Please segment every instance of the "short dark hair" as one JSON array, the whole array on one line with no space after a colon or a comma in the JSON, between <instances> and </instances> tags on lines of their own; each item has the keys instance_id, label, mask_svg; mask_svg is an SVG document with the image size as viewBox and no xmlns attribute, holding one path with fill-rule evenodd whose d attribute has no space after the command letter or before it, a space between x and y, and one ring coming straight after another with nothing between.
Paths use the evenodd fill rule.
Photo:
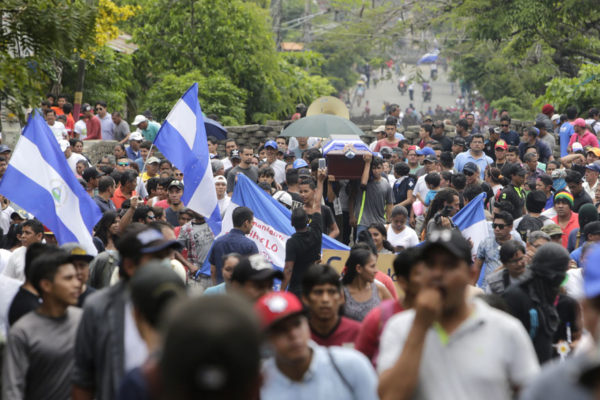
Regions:
<instances>
[{"instance_id":1,"label":"short dark hair","mask_svg":"<svg viewBox=\"0 0 600 400\"><path fill-rule=\"evenodd\" d=\"M538 190L534 190L529 193L526 198L526 207L529 212L536 213L541 213L545 206L547 200L544 192Z\"/></svg>"},{"instance_id":2,"label":"short dark hair","mask_svg":"<svg viewBox=\"0 0 600 400\"><path fill-rule=\"evenodd\" d=\"M152 142L147 141L143 141L140 145L140 150L141 148L149 150L152 146Z\"/></svg>"},{"instance_id":3,"label":"short dark hair","mask_svg":"<svg viewBox=\"0 0 600 400\"><path fill-rule=\"evenodd\" d=\"M68 253L55 247L49 247L32 262L31 271L31 283L38 292L40 296L43 296L43 292L40 284L43 279L53 281L56 274L61 265L70 263Z\"/></svg>"},{"instance_id":4,"label":"short dark hair","mask_svg":"<svg viewBox=\"0 0 600 400\"><path fill-rule=\"evenodd\" d=\"M449 152L443 151L440 155L439 159L441 166L448 168L452 168L454 164L454 160L451 152Z\"/></svg>"},{"instance_id":5,"label":"short dark hair","mask_svg":"<svg viewBox=\"0 0 600 400\"><path fill-rule=\"evenodd\" d=\"M313 188L313 191L316 187L316 184L314 180L311 176L303 176L299 178L299 180L298 184L301 185L309 185L312 190Z\"/></svg>"},{"instance_id":6,"label":"short dark hair","mask_svg":"<svg viewBox=\"0 0 600 400\"><path fill-rule=\"evenodd\" d=\"M459 126L464 129L468 129L468 121L467 123L466 119L459 119L456 123L457 126Z\"/></svg>"},{"instance_id":7,"label":"short dark hair","mask_svg":"<svg viewBox=\"0 0 600 400\"><path fill-rule=\"evenodd\" d=\"M73 106L71 103L67 102L66 103L62 105L64 106L62 108L64 113L66 114L70 114L72 112Z\"/></svg>"},{"instance_id":8,"label":"short dark hair","mask_svg":"<svg viewBox=\"0 0 600 400\"><path fill-rule=\"evenodd\" d=\"M503 264L509 261L519 251L525 254L525 249L523 245L519 242L515 240L508 240L502 244L500 248L499 253L500 260Z\"/></svg>"},{"instance_id":9,"label":"short dark hair","mask_svg":"<svg viewBox=\"0 0 600 400\"><path fill-rule=\"evenodd\" d=\"M515 146L512 145L508 147L508 152L511 153L518 153L518 148L519 147Z\"/></svg>"},{"instance_id":10,"label":"short dark hair","mask_svg":"<svg viewBox=\"0 0 600 400\"><path fill-rule=\"evenodd\" d=\"M394 117L388 117L385 121L385 126L396 126L397 124L397 119Z\"/></svg>"},{"instance_id":11,"label":"short dark hair","mask_svg":"<svg viewBox=\"0 0 600 400\"><path fill-rule=\"evenodd\" d=\"M577 117L578 111L577 107L573 105L568 107L567 107L565 111L568 120L569 119L574 119Z\"/></svg>"},{"instance_id":12,"label":"short dark hair","mask_svg":"<svg viewBox=\"0 0 600 400\"><path fill-rule=\"evenodd\" d=\"M509 123L510 125L511 121L511 118L507 115L505 115L500 118L501 123L502 122L505 121Z\"/></svg>"},{"instance_id":13,"label":"short dark hair","mask_svg":"<svg viewBox=\"0 0 600 400\"><path fill-rule=\"evenodd\" d=\"M546 186L550 186L553 184L553 180L552 179L549 175L545 174L541 175L537 178Z\"/></svg>"},{"instance_id":14,"label":"short dark hair","mask_svg":"<svg viewBox=\"0 0 600 400\"><path fill-rule=\"evenodd\" d=\"M32 269L31 266L34 260L45 252L50 246L44 243L37 242L30 245L26 250L25 259L24 274L27 281L31 281L31 273Z\"/></svg>"},{"instance_id":15,"label":"short dark hair","mask_svg":"<svg viewBox=\"0 0 600 400\"><path fill-rule=\"evenodd\" d=\"M169 160L165 159L162 159L159 163L159 167L163 165L164 164L170 165L169 166L171 169L173 165L172 164Z\"/></svg>"},{"instance_id":16,"label":"short dark hair","mask_svg":"<svg viewBox=\"0 0 600 400\"><path fill-rule=\"evenodd\" d=\"M508 212L504 211L497 212L499 213L494 214L493 219L502 219L505 223L507 225L512 225L514 221L514 219L512 215Z\"/></svg>"},{"instance_id":17,"label":"short dark hair","mask_svg":"<svg viewBox=\"0 0 600 400\"><path fill-rule=\"evenodd\" d=\"M101 100L100 101L96 101L95 106L99 105L105 108L107 107L107 103L105 101Z\"/></svg>"},{"instance_id":18,"label":"short dark hair","mask_svg":"<svg viewBox=\"0 0 600 400\"><path fill-rule=\"evenodd\" d=\"M566 170L565 182L568 183L574 183L578 184L582 182L582 175L580 172L573 170L570 169Z\"/></svg>"},{"instance_id":19,"label":"short dark hair","mask_svg":"<svg viewBox=\"0 0 600 400\"><path fill-rule=\"evenodd\" d=\"M234 209L232 213L232 218L233 225L236 229L240 227L247 221L252 221L254 215L252 210L246 207L241 206Z\"/></svg>"},{"instance_id":20,"label":"short dark hair","mask_svg":"<svg viewBox=\"0 0 600 400\"><path fill-rule=\"evenodd\" d=\"M410 167L404 162L399 162L394 165L394 172L400 176L405 176L409 174L410 172Z\"/></svg>"},{"instance_id":21,"label":"short dark hair","mask_svg":"<svg viewBox=\"0 0 600 400\"><path fill-rule=\"evenodd\" d=\"M416 261L419 256L421 252L420 247L409 247L398 254L395 258L393 264L394 273L395 273L397 277L401 277L408 281L411 271L416 264Z\"/></svg>"},{"instance_id":22,"label":"short dark hair","mask_svg":"<svg viewBox=\"0 0 600 400\"><path fill-rule=\"evenodd\" d=\"M302 282L302 293L305 297L309 295L314 287L318 285L331 284L341 291L341 285L340 276L334 268L328 265L320 264L313 264L305 272Z\"/></svg>"},{"instance_id":23,"label":"short dark hair","mask_svg":"<svg viewBox=\"0 0 600 400\"><path fill-rule=\"evenodd\" d=\"M50 108L44 111L44 116L46 116L46 115L51 113L55 115L56 115L56 113L54 109Z\"/></svg>"},{"instance_id":24,"label":"short dark hair","mask_svg":"<svg viewBox=\"0 0 600 400\"><path fill-rule=\"evenodd\" d=\"M433 129L432 125L428 124L422 124L421 123L420 128L423 129L430 135L433 133Z\"/></svg>"},{"instance_id":25,"label":"short dark hair","mask_svg":"<svg viewBox=\"0 0 600 400\"><path fill-rule=\"evenodd\" d=\"M425 183L432 186L437 187L440 185L441 179L440 175L439 174L434 172L435 173L430 173L425 176Z\"/></svg>"},{"instance_id":26,"label":"short dark hair","mask_svg":"<svg viewBox=\"0 0 600 400\"><path fill-rule=\"evenodd\" d=\"M481 184L473 184L471 185L466 186L463 192L463 196L465 200L470 201L472 200L484 191Z\"/></svg>"},{"instance_id":27,"label":"short dark hair","mask_svg":"<svg viewBox=\"0 0 600 400\"><path fill-rule=\"evenodd\" d=\"M136 208L132 217L132 221L135 222L140 222L145 223L145 220L149 212L153 211L153 209L149 206L145 205L141 205Z\"/></svg>"},{"instance_id":28,"label":"short dark hair","mask_svg":"<svg viewBox=\"0 0 600 400\"><path fill-rule=\"evenodd\" d=\"M301 207L298 207L292 210L291 219L291 225L296 229L302 229L306 227L308 223L308 216L305 210Z\"/></svg>"},{"instance_id":29,"label":"short dark hair","mask_svg":"<svg viewBox=\"0 0 600 400\"><path fill-rule=\"evenodd\" d=\"M258 176L261 177L263 176L273 178L275 177L275 172L273 168L271 167L265 167L258 170Z\"/></svg>"},{"instance_id":30,"label":"short dark hair","mask_svg":"<svg viewBox=\"0 0 600 400\"><path fill-rule=\"evenodd\" d=\"M472 134L471 141L474 139L478 138L482 140L483 141L485 141L484 136L481 134L474 134L473 136Z\"/></svg>"},{"instance_id":31,"label":"short dark hair","mask_svg":"<svg viewBox=\"0 0 600 400\"><path fill-rule=\"evenodd\" d=\"M126 170L121 173L120 179L120 183L121 185L125 185L130 182L137 180L137 176L138 176L134 171L130 170Z\"/></svg>"},{"instance_id":32,"label":"short dark hair","mask_svg":"<svg viewBox=\"0 0 600 400\"><path fill-rule=\"evenodd\" d=\"M499 210L507 212L512 214L512 213L514 210L514 206L508 201L499 201L494 203L494 208L498 208Z\"/></svg>"},{"instance_id":33,"label":"short dark hair","mask_svg":"<svg viewBox=\"0 0 600 400\"><path fill-rule=\"evenodd\" d=\"M286 182L288 186L298 184L299 178L299 174L297 169L291 168L286 171Z\"/></svg>"},{"instance_id":34,"label":"short dark hair","mask_svg":"<svg viewBox=\"0 0 600 400\"><path fill-rule=\"evenodd\" d=\"M115 185L115 181L114 180L111 176L107 175L100 177L99 181L98 182L98 192L101 193L108 191L108 189L114 185Z\"/></svg>"},{"instance_id":35,"label":"short dark hair","mask_svg":"<svg viewBox=\"0 0 600 400\"><path fill-rule=\"evenodd\" d=\"M452 176L451 185L457 190L462 190L465 188L466 184L466 176L462 173L457 173Z\"/></svg>"},{"instance_id":36,"label":"short dark hair","mask_svg":"<svg viewBox=\"0 0 600 400\"><path fill-rule=\"evenodd\" d=\"M39 220L35 219L29 219L22 223L22 227L30 227L36 235L37 234L43 234L44 230L44 226L43 225Z\"/></svg>"}]
</instances>

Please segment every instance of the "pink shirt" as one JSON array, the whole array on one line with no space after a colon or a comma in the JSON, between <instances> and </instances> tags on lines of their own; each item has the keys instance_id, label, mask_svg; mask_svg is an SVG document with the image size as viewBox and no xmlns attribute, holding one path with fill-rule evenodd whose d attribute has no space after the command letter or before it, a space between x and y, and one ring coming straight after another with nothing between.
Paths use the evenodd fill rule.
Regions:
<instances>
[{"instance_id":1,"label":"pink shirt","mask_svg":"<svg viewBox=\"0 0 600 400\"><path fill-rule=\"evenodd\" d=\"M599 144L598 140L596 136L590 132L586 130L582 137L581 137L576 133L574 133L571 137L568 145L569 149L572 149L572 145L577 141L580 142L583 147L587 146L596 147L600 147Z\"/></svg>"}]
</instances>

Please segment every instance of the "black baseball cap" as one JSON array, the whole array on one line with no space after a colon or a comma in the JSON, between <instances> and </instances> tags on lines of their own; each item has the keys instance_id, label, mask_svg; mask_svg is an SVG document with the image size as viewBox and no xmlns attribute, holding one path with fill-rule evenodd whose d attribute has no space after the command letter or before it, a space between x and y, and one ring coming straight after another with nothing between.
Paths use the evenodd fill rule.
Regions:
<instances>
[{"instance_id":1,"label":"black baseball cap","mask_svg":"<svg viewBox=\"0 0 600 400\"><path fill-rule=\"evenodd\" d=\"M249 281L261 281L269 279L283 279L283 274L280 270L274 269L272 265L260 254L255 254L242 259L234 269L231 280L242 283Z\"/></svg>"},{"instance_id":2,"label":"black baseball cap","mask_svg":"<svg viewBox=\"0 0 600 400\"><path fill-rule=\"evenodd\" d=\"M596 234L600 234L600 221L594 221L586 224L583 230L584 230L584 235Z\"/></svg>"},{"instance_id":3,"label":"black baseball cap","mask_svg":"<svg viewBox=\"0 0 600 400\"><path fill-rule=\"evenodd\" d=\"M435 230L429 234L427 239L423 245L421 251L419 258L421 260L425 258L427 254L430 254L430 250L441 247L448 251L456 257L465 261L470 265L472 264L471 246L458 230L454 229L450 230L446 228L441 230Z\"/></svg>"},{"instance_id":4,"label":"black baseball cap","mask_svg":"<svg viewBox=\"0 0 600 400\"><path fill-rule=\"evenodd\" d=\"M82 260L87 262L91 262L95 257L91 255L77 243L66 243L59 247L66 251L69 255L69 261Z\"/></svg>"},{"instance_id":5,"label":"black baseball cap","mask_svg":"<svg viewBox=\"0 0 600 400\"><path fill-rule=\"evenodd\" d=\"M463 170L464 171L471 173L478 173L479 171L478 167L475 163L471 162L468 162L464 165Z\"/></svg>"},{"instance_id":6,"label":"black baseball cap","mask_svg":"<svg viewBox=\"0 0 600 400\"><path fill-rule=\"evenodd\" d=\"M178 180L174 180L169 183L168 188L169 189L172 187L177 187L183 190L184 189L184 185L182 181Z\"/></svg>"},{"instance_id":7,"label":"black baseball cap","mask_svg":"<svg viewBox=\"0 0 600 400\"><path fill-rule=\"evenodd\" d=\"M464 138L460 137L455 137L453 140L453 145L455 145L466 146L466 142Z\"/></svg>"},{"instance_id":8,"label":"black baseball cap","mask_svg":"<svg viewBox=\"0 0 600 400\"><path fill-rule=\"evenodd\" d=\"M240 153L239 150L235 149L230 152L230 159L241 159Z\"/></svg>"},{"instance_id":9,"label":"black baseball cap","mask_svg":"<svg viewBox=\"0 0 600 400\"><path fill-rule=\"evenodd\" d=\"M172 270L168 262L156 260L153 260L140 267L133 276L130 281L131 298L134 305L140 312L144 318L150 322L153 326L157 325L158 320L168 303L179 298L185 297L185 284L179 275Z\"/></svg>"}]
</instances>

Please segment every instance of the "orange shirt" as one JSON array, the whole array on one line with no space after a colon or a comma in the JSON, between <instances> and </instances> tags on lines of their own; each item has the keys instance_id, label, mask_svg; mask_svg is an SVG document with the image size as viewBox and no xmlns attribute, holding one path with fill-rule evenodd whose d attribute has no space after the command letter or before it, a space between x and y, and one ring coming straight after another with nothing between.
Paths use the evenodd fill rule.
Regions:
<instances>
[{"instance_id":1,"label":"orange shirt","mask_svg":"<svg viewBox=\"0 0 600 400\"><path fill-rule=\"evenodd\" d=\"M119 186L115 191L113 195L112 200L115 205L116 208L119 209L121 208L122 204L124 201L129 199L129 197L126 197L121 191L121 187ZM133 196L137 195L136 191L132 191L132 196Z\"/></svg>"},{"instance_id":2,"label":"orange shirt","mask_svg":"<svg viewBox=\"0 0 600 400\"><path fill-rule=\"evenodd\" d=\"M562 245L565 249L568 248L568 238L571 231L576 228L579 228L578 214L572 211L570 219L564 229L561 227L563 233L562 240ZM558 216L552 218L553 222L560 226L558 222Z\"/></svg>"}]
</instances>

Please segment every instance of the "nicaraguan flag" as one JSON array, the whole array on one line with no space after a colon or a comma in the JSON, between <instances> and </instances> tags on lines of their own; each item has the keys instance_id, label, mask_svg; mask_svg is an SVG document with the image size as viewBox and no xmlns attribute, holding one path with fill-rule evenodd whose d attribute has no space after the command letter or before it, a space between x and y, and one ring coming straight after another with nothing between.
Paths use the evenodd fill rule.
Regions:
<instances>
[{"instance_id":1,"label":"nicaraguan flag","mask_svg":"<svg viewBox=\"0 0 600 400\"><path fill-rule=\"evenodd\" d=\"M291 211L269 195L243 174L239 174L230 204L226 211L223 219L222 234L229 232L233 227L231 216L234 209L239 206L249 207L254 213L254 226L248 237L255 242L259 250L275 267L283 269L285 262L285 249L286 241L295 231L290 222L291 218ZM349 247L323 234L322 249L349 250Z\"/></svg>"},{"instance_id":2,"label":"nicaraguan flag","mask_svg":"<svg viewBox=\"0 0 600 400\"><path fill-rule=\"evenodd\" d=\"M174 106L159 130L155 139L154 143L164 156L184 173L184 193L181 199L185 205L204 216L215 236L221 232L221 221L207 143L207 138L203 116L198 99L198 86L195 82Z\"/></svg>"},{"instance_id":3,"label":"nicaraguan flag","mask_svg":"<svg viewBox=\"0 0 600 400\"><path fill-rule=\"evenodd\" d=\"M79 243L89 254L96 255L97 251L93 244L91 231L102 215L101 210L80 184L68 165L65 157L48 125L38 112L34 110L16 146L5 173L0 182L0 193L36 217L54 233L59 244L74 242Z\"/></svg>"}]
</instances>

